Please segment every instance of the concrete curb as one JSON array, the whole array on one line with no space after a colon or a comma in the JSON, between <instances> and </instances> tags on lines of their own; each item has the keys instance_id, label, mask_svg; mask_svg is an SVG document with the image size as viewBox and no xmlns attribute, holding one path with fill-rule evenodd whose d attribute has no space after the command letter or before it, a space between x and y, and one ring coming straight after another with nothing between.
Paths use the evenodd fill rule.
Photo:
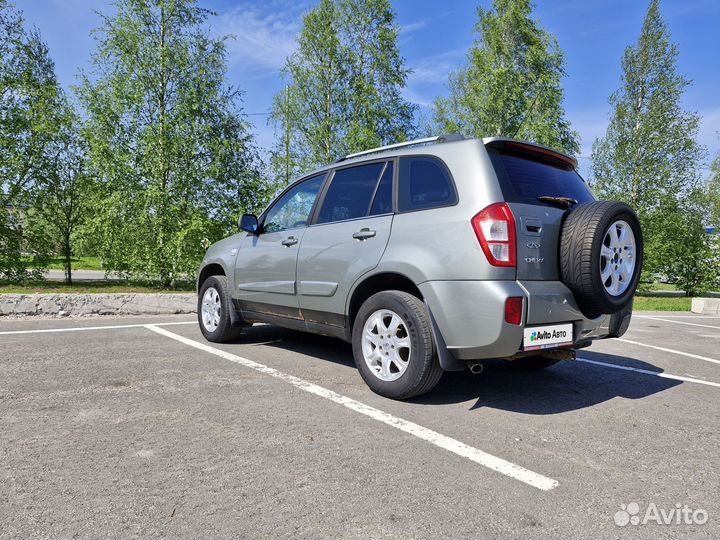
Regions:
<instances>
[{"instance_id":1,"label":"concrete curb","mask_svg":"<svg viewBox=\"0 0 720 540\"><path fill-rule=\"evenodd\" d=\"M720 298L692 298L691 311L695 313L710 315L720 315Z\"/></svg>"},{"instance_id":2,"label":"concrete curb","mask_svg":"<svg viewBox=\"0 0 720 540\"><path fill-rule=\"evenodd\" d=\"M140 293L117 293L115 294L0 294L0 315L71 315L75 316L90 315L142 315L196 313L196 293L170 293L166 294Z\"/></svg>"}]
</instances>

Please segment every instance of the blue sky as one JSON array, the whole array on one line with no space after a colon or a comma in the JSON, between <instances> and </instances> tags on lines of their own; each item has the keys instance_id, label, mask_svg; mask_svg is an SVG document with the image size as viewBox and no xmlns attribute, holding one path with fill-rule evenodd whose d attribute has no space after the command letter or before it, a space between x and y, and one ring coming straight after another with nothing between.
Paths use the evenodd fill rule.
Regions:
<instances>
[{"instance_id":1,"label":"blue sky","mask_svg":"<svg viewBox=\"0 0 720 540\"><path fill-rule=\"evenodd\" d=\"M588 157L593 140L604 133L609 112L608 97L619 85L620 63L624 48L637 40L647 5L647 0L536 0L535 16L543 27L555 35L566 54L567 76L564 82L567 116L582 138L582 155ZM244 108L253 123L259 146L267 148L272 144L273 134L264 114L269 108L274 94L283 87L279 72L287 55L293 51L303 15L315 2L307 0L266 0L262 1L200 0L200 4L218 13L209 22L209 31L218 35L236 35L229 43L229 82L245 91ZM491 0L392 0L401 29L399 44L408 67L413 70L404 95L426 112L436 96L445 94L448 73L462 65L468 48L473 42L477 5L489 6ZM698 139L715 155L720 147L720 40L717 33L720 26L720 0L663 0L661 9L680 52L679 71L694 82L684 98L684 107L698 112L703 118ZM78 69L85 67L95 45L89 30L99 26L100 17L94 12L112 13L112 2L105 0L14 0L24 12L27 22L38 27L49 46L62 84L67 87L74 83ZM588 172L588 159L580 159L581 171Z\"/></svg>"}]
</instances>

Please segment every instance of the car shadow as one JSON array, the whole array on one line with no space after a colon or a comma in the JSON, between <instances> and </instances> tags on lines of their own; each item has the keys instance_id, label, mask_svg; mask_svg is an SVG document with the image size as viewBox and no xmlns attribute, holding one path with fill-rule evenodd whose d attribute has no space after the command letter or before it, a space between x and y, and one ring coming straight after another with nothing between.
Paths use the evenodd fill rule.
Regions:
<instances>
[{"instance_id":1,"label":"car shadow","mask_svg":"<svg viewBox=\"0 0 720 540\"><path fill-rule=\"evenodd\" d=\"M490 360L483 362L485 370L479 375L473 376L460 372L447 372L433 392L417 398L412 401L419 404L445 404L475 400L470 409L492 408L527 414L540 415L556 414L586 408L616 398L641 399L682 384L682 382L641 373L618 369L581 361L586 360L660 373L662 369L635 358L587 351L578 352L578 361L564 361L544 370L530 371L519 368L504 360Z\"/></svg>"},{"instance_id":2,"label":"car shadow","mask_svg":"<svg viewBox=\"0 0 720 540\"><path fill-rule=\"evenodd\" d=\"M446 372L437 387L429 393L408 401L422 405L452 404L473 401L470 410L491 408L526 414L541 415L557 414L589 407L615 398L640 399L669 389L684 383L680 381L580 361L564 361L544 370L534 371L522 370L506 360L483 360L484 370L480 375L472 375L467 372ZM355 369L351 346L346 342L333 338L289 330L269 325L248 328L238 343L276 347ZM662 369L633 357L599 353L587 350L578 351L578 358L586 360L660 373Z\"/></svg>"},{"instance_id":3,"label":"car shadow","mask_svg":"<svg viewBox=\"0 0 720 540\"><path fill-rule=\"evenodd\" d=\"M287 329L278 326L262 324L246 328L239 339L233 342L238 344L275 347L327 361L355 369L351 344L336 338Z\"/></svg>"}]
</instances>

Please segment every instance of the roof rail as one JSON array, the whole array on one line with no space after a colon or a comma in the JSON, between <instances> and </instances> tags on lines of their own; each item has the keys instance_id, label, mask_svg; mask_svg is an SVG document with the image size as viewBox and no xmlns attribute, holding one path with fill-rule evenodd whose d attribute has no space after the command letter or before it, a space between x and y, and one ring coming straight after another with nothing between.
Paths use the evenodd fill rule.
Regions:
<instances>
[{"instance_id":1,"label":"roof rail","mask_svg":"<svg viewBox=\"0 0 720 540\"><path fill-rule=\"evenodd\" d=\"M346 156L340 158L335 162L340 162L346 160L366 155L378 153L394 149L428 144L435 143L450 142L464 140L464 136L460 134L445 134L447 135L442 135L402 142L367 150L346 155Z\"/></svg>"}]
</instances>

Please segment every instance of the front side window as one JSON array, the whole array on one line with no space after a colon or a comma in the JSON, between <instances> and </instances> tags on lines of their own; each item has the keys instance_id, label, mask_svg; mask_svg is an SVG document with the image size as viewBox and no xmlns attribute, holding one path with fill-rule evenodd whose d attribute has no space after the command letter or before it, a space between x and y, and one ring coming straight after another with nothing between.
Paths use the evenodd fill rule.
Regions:
<instances>
[{"instance_id":1,"label":"front side window","mask_svg":"<svg viewBox=\"0 0 720 540\"><path fill-rule=\"evenodd\" d=\"M325 223L358 218L367 216L370 208L372 198L385 164L384 162L380 162L337 170L328 189L318 215L317 223Z\"/></svg>"},{"instance_id":2,"label":"front side window","mask_svg":"<svg viewBox=\"0 0 720 540\"><path fill-rule=\"evenodd\" d=\"M266 215L263 227L263 232L275 232L300 227L307 225L312 209L324 179L324 174L304 181L288 191L272 206Z\"/></svg>"},{"instance_id":3,"label":"front side window","mask_svg":"<svg viewBox=\"0 0 720 540\"><path fill-rule=\"evenodd\" d=\"M443 163L437 158L430 156L411 156L400 158L398 198L398 206L400 212L426 209L435 207L453 205L457 199L453 184L448 172Z\"/></svg>"}]
</instances>

